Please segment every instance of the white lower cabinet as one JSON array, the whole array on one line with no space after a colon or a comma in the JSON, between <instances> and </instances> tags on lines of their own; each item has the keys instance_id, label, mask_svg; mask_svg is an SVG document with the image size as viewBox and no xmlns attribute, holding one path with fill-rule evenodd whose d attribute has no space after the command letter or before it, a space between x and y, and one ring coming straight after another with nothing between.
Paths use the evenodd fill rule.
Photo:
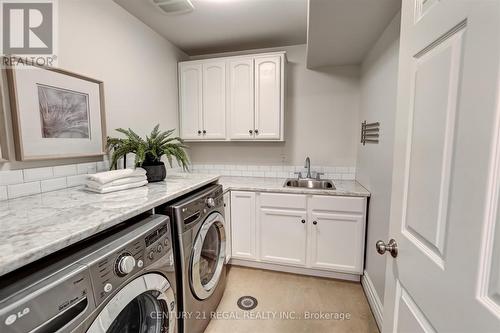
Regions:
<instances>
[{"instance_id":1,"label":"white lower cabinet","mask_svg":"<svg viewBox=\"0 0 500 333\"><path fill-rule=\"evenodd\" d=\"M363 253L362 243L364 235L362 230L364 223L362 216L348 215L341 215L330 213L312 213L311 216L313 223L311 232L310 253L310 264L311 268L327 269L341 272L362 274L362 267L361 265Z\"/></svg>"},{"instance_id":2,"label":"white lower cabinet","mask_svg":"<svg viewBox=\"0 0 500 333\"><path fill-rule=\"evenodd\" d=\"M311 196L308 201L309 221L311 223L310 244L309 250L310 254L310 267L320 269L324 269L347 273L362 274L363 270L365 227L366 198L350 197L320 196Z\"/></svg>"},{"instance_id":3,"label":"white lower cabinet","mask_svg":"<svg viewBox=\"0 0 500 333\"><path fill-rule=\"evenodd\" d=\"M302 265L306 264L307 227L306 222L306 212L301 212L290 210L284 210L264 208L260 208L259 217L259 228L260 230L258 239L260 244L260 259L267 262L287 264Z\"/></svg>"},{"instance_id":4,"label":"white lower cabinet","mask_svg":"<svg viewBox=\"0 0 500 333\"><path fill-rule=\"evenodd\" d=\"M302 273L316 275L330 272L353 276L362 274L363 270L366 211L367 198L362 197L350 197L271 193L262 193L231 191L232 257L256 264L273 264L301 269Z\"/></svg>"},{"instance_id":5,"label":"white lower cabinet","mask_svg":"<svg viewBox=\"0 0 500 333\"><path fill-rule=\"evenodd\" d=\"M231 257L241 259L257 259L256 252L256 219L255 192L247 192L231 191L231 236L232 250Z\"/></svg>"}]
</instances>

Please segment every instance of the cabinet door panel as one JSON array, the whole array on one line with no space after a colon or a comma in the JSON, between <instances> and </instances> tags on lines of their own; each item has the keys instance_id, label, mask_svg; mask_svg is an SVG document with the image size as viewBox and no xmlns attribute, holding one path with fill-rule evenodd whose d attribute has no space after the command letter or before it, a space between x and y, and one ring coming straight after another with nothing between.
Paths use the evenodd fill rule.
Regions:
<instances>
[{"instance_id":1,"label":"cabinet door panel","mask_svg":"<svg viewBox=\"0 0 500 333\"><path fill-rule=\"evenodd\" d=\"M235 60L229 62L229 96L230 138L240 140L254 140L254 133L253 135L254 126L254 66L252 57L247 59Z\"/></svg>"},{"instance_id":2,"label":"cabinet door panel","mask_svg":"<svg viewBox=\"0 0 500 333\"><path fill-rule=\"evenodd\" d=\"M254 138L263 140L280 139L281 123L281 57L276 56L270 57L257 57L255 60L255 118L257 134Z\"/></svg>"},{"instance_id":3,"label":"cabinet door panel","mask_svg":"<svg viewBox=\"0 0 500 333\"><path fill-rule=\"evenodd\" d=\"M256 259L256 248L255 244L256 232L256 216L255 193L251 192L247 192L231 191L231 223L232 257L240 259Z\"/></svg>"},{"instance_id":4,"label":"cabinet door panel","mask_svg":"<svg viewBox=\"0 0 500 333\"><path fill-rule=\"evenodd\" d=\"M201 130L202 120L202 64L180 64L179 68L180 74L180 126L181 128L180 133L182 138L190 140L196 139L200 139L203 137L197 132Z\"/></svg>"},{"instance_id":5,"label":"cabinet door panel","mask_svg":"<svg viewBox=\"0 0 500 333\"><path fill-rule=\"evenodd\" d=\"M268 262L286 264L292 264L298 266L305 266L306 262L306 243L307 239L306 212L301 212L286 210L271 209L261 208L259 216L260 238L260 260Z\"/></svg>"},{"instance_id":6,"label":"cabinet door panel","mask_svg":"<svg viewBox=\"0 0 500 333\"><path fill-rule=\"evenodd\" d=\"M362 273L362 268L364 233L364 216L360 215L334 214L325 212L319 213L311 212L311 219L313 223L311 231L311 267L314 268L326 269L349 273Z\"/></svg>"},{"instance_id":7,"label":"cabinet door panel","mask_svg":"<svg viewBox=\"0 0 500 333\"><path fill-rule=\"evenodd\" d=\"M225 61L220 61L218 62L203 63L203 126L202 130L204 131L203 138L212 140L219 139L225 139L226 135L226 125L225 121L226 107L226 80Z\"/></svg>"}]
</instances>

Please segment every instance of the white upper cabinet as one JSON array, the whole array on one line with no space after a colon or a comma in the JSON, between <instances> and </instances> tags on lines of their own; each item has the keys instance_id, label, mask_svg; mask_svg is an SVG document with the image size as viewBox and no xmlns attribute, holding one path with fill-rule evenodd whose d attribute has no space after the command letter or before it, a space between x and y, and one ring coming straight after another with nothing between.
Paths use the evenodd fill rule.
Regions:
<instances>
[{"instance_id":1,"label":"white upper cabinet","mask_svg":"<svg viewBox=\"0 0 500 333\"><path fill-rule=\"evenodd\" d=\"M203 100L203 119L202 138L211 140L224 139L226 138L226 128L225 124L226 110L226 65L224 61L217 62L203 63L203 94L202 92Z\"/></svg>"},{"instance_id":2,"label":"white upper cabinet","mask_svg":"<svg viewBox=\"0 0 500 333\"><path fill-rule=\"evenodd\" d=\"M179 64L180 115L181 137L189 141L218 140L251 140L284 141L284 67L286 60L284 52L271 53L183 62Z\"/></svg>"},{"instance_id":3,"label":"white upper cabinet","mask_svg":"<svg viewBox=\"0 0 500 333\"><path fill-rule=\"evenodd\" d=\"M180 64L179 71L180 108L182 111L180 114L180 133L182 138L189 140L201 139L202 115L202 65L185 63L186 64Z\"/></svg>"},{"instance_id":4,"label":"white upper cabinet","mask_svg":"<svg viewBox=\"0 0 500 333\"><path fill-rule=\"evenodd\" d=\"M254 134L255 121L254 110L254 62L253 58L246 58L242 59L234 60L229 61L229 125L230 139L243 140L254 140Z\"/></svg>"},{"instance_id":5,"label":"white upper cabinet","mask_svg":"<svg viewBox=\"0 0 500 333\"><path fill-rule=\"evenodd\" d=\"M280 139L281 135L282 119L283 92L282 88L283 84L281 65L281 56L273 56L269 57L255 57L255 139L264 140Z\"/></svg>"}]
</instances>

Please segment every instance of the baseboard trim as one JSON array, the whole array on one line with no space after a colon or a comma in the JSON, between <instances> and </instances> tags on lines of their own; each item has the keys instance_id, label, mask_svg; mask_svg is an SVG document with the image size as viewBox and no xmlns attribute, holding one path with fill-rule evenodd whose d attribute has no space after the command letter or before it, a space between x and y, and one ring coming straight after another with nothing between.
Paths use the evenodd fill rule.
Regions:
<instances>
[{"instance_id":1,"label":"baseboard trim","mask_svg":"<svg viewBox=\"0 0 500 333\"><path fill-rule=\"evenodd\" d=\"M361 278L361 283L363 288L369 304L375 319L378 327L380 331L382 330L383 318L383 305L376 291L372 281L366 271L364 271L364 275Z\"/></svg>"},{"instance_id":2,"label":"baseboard trim","mask_svg":"<svg viewBox=\"0 0 500 333\"><path fill-rule=\"evenodd\" d=\"M296 274L312 276L328 278L332 278L351 281L358 282L360 281L360 275L325 271L313 269L303 268L283 265L251 261L231 258L229 262L231 265L248 267L260 269L277 271Z\"/></svg>"}]
</instances>

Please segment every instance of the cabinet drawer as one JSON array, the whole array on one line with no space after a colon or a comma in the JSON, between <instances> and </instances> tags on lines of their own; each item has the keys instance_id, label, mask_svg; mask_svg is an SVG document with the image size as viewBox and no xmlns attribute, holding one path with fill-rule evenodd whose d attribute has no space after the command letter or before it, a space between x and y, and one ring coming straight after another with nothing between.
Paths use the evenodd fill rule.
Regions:
<instances>
[{"instance_id":1,"label":"cabinet drawer","mask_svg":"<svg viewBox=\"0 0 500 333\"><path fill-rule=\"evenodd\" d=\"M284 208L297 209L306 209L307 203L306 195L289 194L265 193L260 193L260 206L263 207Z\"/></svg>"},{"instance_id":2,"label":"cabinet drawer","mask_svg":"<svg viewBox=\"0 0 500 333\"><path fill-rule=\"evenodd\" d=\"M342 212L359 213L361 214L365 212L366 206L366 198L362 197L350 197L328 196L321 196L315 195L310 198L309 208L314 211L321 211Z\"/></svg>"}]
</instances>

